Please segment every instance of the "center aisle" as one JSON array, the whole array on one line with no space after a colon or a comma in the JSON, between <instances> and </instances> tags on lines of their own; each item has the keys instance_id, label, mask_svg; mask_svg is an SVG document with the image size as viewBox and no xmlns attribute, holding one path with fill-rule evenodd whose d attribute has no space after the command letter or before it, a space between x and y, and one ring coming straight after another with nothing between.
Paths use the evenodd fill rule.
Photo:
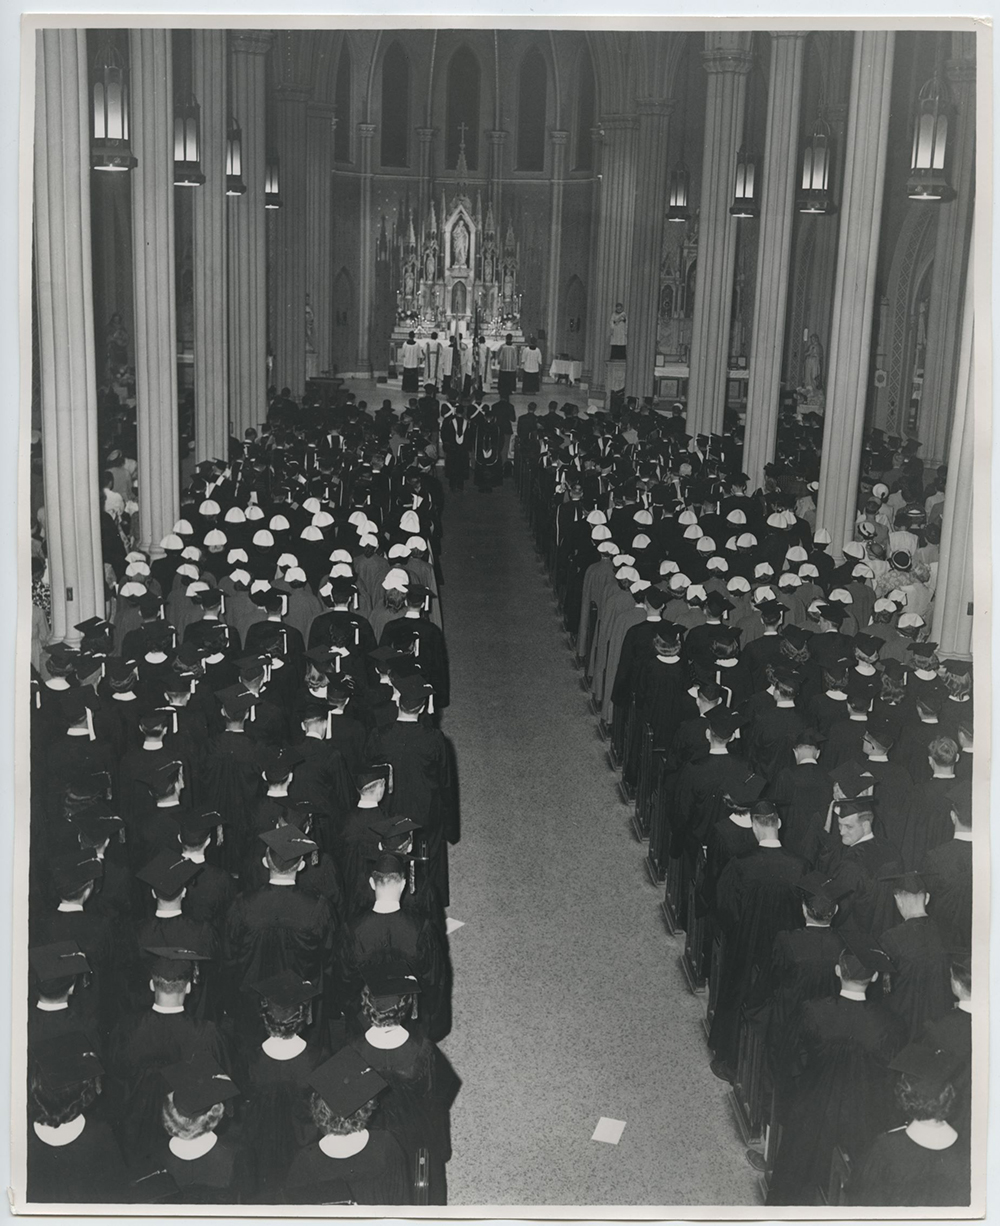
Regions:
<instances>
[{"instance_id":1,"label":"center aisle","mask_svg":"<svg viewBox=\"0 0 1000 1226\"><path fill-rule=\"evenodd\" d=\"M659 894L649 885L580 685L548 584L508 480L502 493L449 495L445 514L443 607L451 668L452 703L442 725L458 751L463 839L451 852L451 916L465 924L450 937L455 976L454 1029L444 1048L464 1082L452 1118L454 1157L449 1166L449 1200L452 1205L611 1205L755 1204L755 1182L729 1116L725 1085L710 1074L699 1005L688 993L677 961L678 945L667 937L658 913ZM589 1140L601 1115L627 1122L618 1146Z\"/></svg>"}]
</instances>

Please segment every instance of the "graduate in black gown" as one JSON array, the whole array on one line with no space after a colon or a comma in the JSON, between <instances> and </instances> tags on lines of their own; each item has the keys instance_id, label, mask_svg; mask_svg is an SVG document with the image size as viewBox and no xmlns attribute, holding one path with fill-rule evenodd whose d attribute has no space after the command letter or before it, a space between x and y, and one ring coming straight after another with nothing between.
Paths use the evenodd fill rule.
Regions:
<instances>
[{"instance_id":1,"label":"graduate in black gown","mask_svg":"<svg viewBox=\"0 0 1000 1226\"><path fill-rule=\"evenodd\" d=\"M952 949L966 949L972 947L972 860L973 846L971 782L961 781L951 790L951 818L954 830L953 837L926 852L921 874L930 893L928 911L938 926L946 945Z\"/></svg>"},{"instance_id":2,"label":"graduate in black gown","mask_svg":"<svg viewBox=\"0 0 1000 1226\"><path fill-rule=\"evenodd\" d=\"M928 894L926 884L918 874L910 872L890 878L896 906L902 921L881 934L880 944L892 961L891 990L886 997L886 1004L903 1024L908 1040L916 1038L926 1022L943 1014L951 1006L950 960L937 926L927 913Z\"/></svg>"}]
</instances>

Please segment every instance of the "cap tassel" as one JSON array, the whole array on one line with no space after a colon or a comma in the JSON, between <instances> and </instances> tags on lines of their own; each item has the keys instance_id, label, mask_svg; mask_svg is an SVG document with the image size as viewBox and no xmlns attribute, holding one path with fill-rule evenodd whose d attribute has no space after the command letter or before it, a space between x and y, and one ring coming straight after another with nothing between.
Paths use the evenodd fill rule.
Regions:
<instances>
[{"instance_id":1,"label":"cap tassel","mask_svg":"<svg viewBox=\"0 0 1000 1226\"><path fill-rule=\"evenodd\" d=\"M217 844L220 848L224 842L224 828L221 824L216 827L216 834Z\"/></svg>"},{"instance_id":2,"label":"cap tassel","mask_svg":"<svg viewBox=\"0 0 1000 1226\"><path fill-rule=\"evenodd\" d=\"M332 721L333 715L332 710L329 710L326 718L326 739L332 739Z\"/></svg>"},{"instance_id":3,"label":"cap tassel","mask_svg":"<svg viewBox=\"0 0 1000 1226\"><path fill-rule=\"evenodd\" d=\"M86 705L85 710L85 715L89 740L93 742L96 738L93 720L93 713L90 707Z\"/></svg>"},{"instance_id":4,"label":"cap tassel","mask_svg":"<svg viewBox=\"0 0 1000 1226\"><path fill-rule=\"evenodd\" d=\"M427 711L429 715L434 715L434 701L433 692L428 696Z\"/></svg>"},{"instance_id":5,"label":"cap tassel","mask_svg":"<svg viewBox=\"0 0 1000 1226\"><path fill-rule=\"evenodd\" d=\"M341 671L341 658L339 654L336 654L334 658L335 673L339 674Z\"/></svg>"}]
</instances>

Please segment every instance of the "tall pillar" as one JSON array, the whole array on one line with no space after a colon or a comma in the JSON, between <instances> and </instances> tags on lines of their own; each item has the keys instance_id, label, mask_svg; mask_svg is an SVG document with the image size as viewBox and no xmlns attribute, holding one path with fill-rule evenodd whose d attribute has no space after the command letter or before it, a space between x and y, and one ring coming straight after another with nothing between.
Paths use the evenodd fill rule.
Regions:
<instances>
[{"instance_id":1,"label":"tall pillar","mask_svg":"<svg viewBox=\"0 0 1000 1226\"><path fill-rule=\"evenodd\" d=\"M957 367L957 389L949 454L949 471L941 525L942 531L931 639L938 642L940 655L970 658L972 644L973 558L973 493L975 474L975 373L973 245L970 241ZM982 488L988 488L989 461L987 457Z\"/></svg>"},{"instance_id":2,"label":"tall pillar","mask_svg":"<svg viewBox=\"0 0 1000 1226\"><path fill-rule=\"evenodd\" d=\"M227 64L226 31L217 29L196 29L192 31L193 69L193 90L201 109L201 163L207 181L195 191L193 203L193 261L195 456L196 462L227 456L229 391L227 278L228 274L225 179L227 112Z\"/></svg>"},{"instance_id":3,"label":"tall pillar","mask_svg":"<svg viewBox=\"0 0 1000 1226\"><path fill-rule=\"evenodd\" d=\"M242 196L228 197L229 229L229 363L230 417L235 434L240 438L247 427L256 427L265 419L267 410L266 353L266 260L264 214L265 147L265 59L272 35L259 29L231 33L232 115L242 130L242 171L247 190Z\"/></svg>"},{"instance_id":4,"label":"tall pillar","mask_svg":"<svg viewBox=\"0 0 1000 1226\"><path fill-rule=\"evenodd\" d=\"M374 232L372 212L372 151L376 125L369 123L358 124L361 174L360 185L360 249L358 370L365 377L372 366L371 344L370 337L373 316L375 259Z\"/></svg>"},{"instance_id":5,"label":"tall pillar","mask_svg":"<svg viewBox=\"0 0 1000 1226\"><path fill-rule=\"evenodd\" d=\"M597 372L603 370L603 358L599 349L591 349L590 340L596 290L600 228L599 224L604 146L604 129L596 125L591 130L593 172L592 177L590 212L590 230L588 256L588 271L586 288L588 309L582 355L583 365L583 380L592 388L595 378L602 382Z\"/></svg>"},{"instance_id":6,"label":"tall pillar","mask_svg":"<svg viewBox=\"0 0 1000 1226\"><path fill-rule=\"evenodd\" d=\"M179 506L179 434L178 429L174 225L174 154L171 31L166 29L139 28L129 31L133 146L138 165L132 176L133 263L136 352L136 391L140 548L162 555L159 543L177 521Z\"/></svg>"},{"instance_id":7,"label":"tall pillar","mask_svg":"<svg viewBox=\"0 0 1000 1226\"><path fill-rule=\"evenodd\" d=\"M89 81L85 30L45 29L37 33L34 180L34 278L38 328L45 508L53 639L78 644L82 637L74 625L105 612L103 565L99 515L100 490L97 439L97 404L91 251Z\"/></svg>"},{"instance_id":8,"label":"tall pillar","mask_svg":"<svg viewBox=\"0 0 1000 1226\"><path fill-rule=\"evenodd\" d=\"M588 307L588 360L592 374L590 382L591 391L603 392L606 382L606 365L609 354L609 322L616 302L625 303L632 262L632 236L635 202L637 121L635 116L622 114L603 117L600 124L604 134L601 169L596 256Z\"/></svg>"},{"instance_id":9,"label":"tall pillar","mask_svg":"<svg viewBox=\"0 0 1000 1226\"><path fill-rule=\"evenodd\" d=\"M436 131L434 127L421 127L416 129L418 137L419 206L419 217L422 225L426 225L426 220L429 213L431 185L433 180L433 141Z\"/></svg>"},{"instance_id":10,"label":"tall pillar","mask_svg":"<svg viewBox=\"0 0 1000 1226\"><path fill-rule=\"evenodd\" d=\"M503 167L504 150L508 134L506 130L490 130L488 133L490 141L490 199L493 203L494 217L502 244L503 234L506 228L501 226L502 203Z\"/></svg>"},{"instance_id":11,"label":"tall pillar","mask_svg":"<svg viewBox=\"0 0 1000 1226\"><path fill-rule=\"evenodd\" d=\"M750 348L748 397L743 465L753 488L763 484L763 468L774 456L792 248L795 184L797 179L800 101L806 33L789 31L771 34L771 55L752 339Z\"/></svg>"},{"instance_id":12,"label":"tall pillar","mask_svg":"<svg viewBox=\"0 0 1000 1226\"><path fill-rule=\"evenodd\" d=\"M276 150L280 163L280 190L282 206L276 217L273 299L274 311L274 365L272 381L278 388L289 387L293 398L300 398L305 386L306 314L305 307L307 258L311 261L316 253L307 250L306 236L307 218L307 104L311 91L307 86L286 83L276 86Z\"/></svg>"},{"instance_id":13,"label":"tall pillar","mask_svg":"<svg viewBox=\"0 0 1000 1226\"><path fill-rule=\"evenodd\" d=\"M672 103L664 100L647 99L638 101L637 165L631 270L625 304L629 322L626 373L626 394L640 398L653 394L660 292L660 265L667 200L667 171L669 127Z\"/></svg>"},{"instance_id":14,"label":"tall pillar","mask_svg":"<svg viewBox=\"0 0 1000 1226\"><path fill-rule=\"evenodd\" d=\"M947 457L953 406L957 405L955 390L957 378L959 333L965 269L964 253L970 240L974 190L976 107L975 35L966 31L953 34L953 56L945 67L957 111L952 127L951 175L955 198L936 205L937 229L927 323L927 347L921 404L920 436L923 442L922 457L927 463L943 463Z\"/></svg>"},{"instance_id":15,"label":"tall pillar","mask_svg":"<svg viewBox=\"0 0 1000 1226\"><path fill-rule=\"evenodd\" d=\"M832 315L817 518L817 526L831 533L830 555L841 556L844 543L853 539L872 340L876 279L885 173L894 47L894 32L874 30L855 32L850 101L833 310Z\"/></svg>"},{"instance_id":16,"label":"tall pillar","mask_svg":"<svg viewBox=\"0 0 1000 1226\"><path fill-rule=\"evenodd\" d=\"M746 81L752 62L749 34L721 31L707 35L703 63L708 76L695 295L689 373L687 428L690 433L721 433L724 413L736 243L735 220L730 214L737 152L742 138Z\"/></svg>"},{"instance_id":17,"label":"tall pillar","mask_svg":"<svg viewBox=\"0 0 1000 1226\"><path fill-rule=\"evenodd\" d=\"M555 356L558 340L557 336L560 305L561 257L563 203L566 151L568 132L560 130L550 130L552 152L552 171L550 205L549 247L546 274L546 313L545 318L546 336L545 349L546 361L550 362Z\"/></svg>"},{"instance_id":18,"label":"tall pillar","mask_svg":"<svg viewBox=\"0 0 1000 1226\"><path fill-rule=\"evenodd\" d=\"M332 296L331 181L334 107L328 103L310 102L308 109L307 127L306 240L306 286L313 317L311 328L311 342L315 357L311 360L307 350L307 363L314 360L316 373L330 369L331 363Z\"/></svg>"}]
</instances>

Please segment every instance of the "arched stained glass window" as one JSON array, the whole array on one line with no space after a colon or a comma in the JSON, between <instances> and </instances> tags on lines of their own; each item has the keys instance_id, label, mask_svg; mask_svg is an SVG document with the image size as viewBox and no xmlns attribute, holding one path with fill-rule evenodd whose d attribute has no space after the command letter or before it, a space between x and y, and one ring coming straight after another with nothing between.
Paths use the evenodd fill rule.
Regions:
<instances>
[{"instance_id":1,"label":"arched stained glass window","mask_svg":"<svg viewBox=\"0 0 1000 1226\"><path fill-rule=\"evenodd\" d=\"M546 120L547 70L544 56L534 47L525 55L520 68L518 99L517 156L516 166L518 170L540 171L544 169Z\"/></svg>"},{"instance_id":2,"label":"arched stained glass window","mask_svg":"<svg viewBox=\"0 0 1000 1226\"><path fill-rule=\"evenodd\" d=\"M410 71L408 58L398 42L393 42L382 60L381 153L380 159L382 166L403 167L408 166L409 112Z\"/></svg>"},{"instance_id":3,"label":"arched stained glass window","mask_svg":"<svg viewBox=\"0 0 1000 1226\"><path fill-rule=\"evenodd\" d=\"M449 63L447 75L447 128L445 144L446 168L453 169L457 168L460 146L464 129L466 160L470 170L478 169L480 94L480 70L478 60L469 47L464 44L455 51Z\"/></svg>"}]
</instances>

